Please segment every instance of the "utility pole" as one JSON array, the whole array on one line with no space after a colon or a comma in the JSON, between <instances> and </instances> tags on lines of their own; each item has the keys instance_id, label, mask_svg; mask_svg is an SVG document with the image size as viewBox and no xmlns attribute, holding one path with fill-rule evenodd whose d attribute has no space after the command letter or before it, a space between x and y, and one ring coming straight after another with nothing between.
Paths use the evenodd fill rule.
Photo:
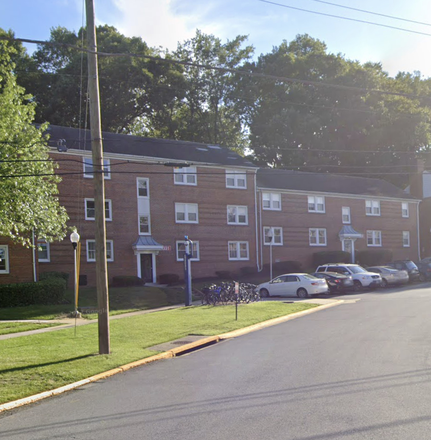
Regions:
<instances>
[{"instance_id":1,"label":"utility pole","mask_svg":"<svg viewBox=\"0 0 431 440\"><path fill-rule=\"evenodd\" d=\"M98 70L96 33L95 24L95 16L93 0L86 0L87 32L87 44L89 52L88 55L88 80L91 135L93 170L95 214L95 236L96 258L96 282L98 305L99 354L110 354L109 318L109 304L107 266L106 245L105 202L103 157L103 150L101 126L100 105Z\"/></svg>"}]
</instances>

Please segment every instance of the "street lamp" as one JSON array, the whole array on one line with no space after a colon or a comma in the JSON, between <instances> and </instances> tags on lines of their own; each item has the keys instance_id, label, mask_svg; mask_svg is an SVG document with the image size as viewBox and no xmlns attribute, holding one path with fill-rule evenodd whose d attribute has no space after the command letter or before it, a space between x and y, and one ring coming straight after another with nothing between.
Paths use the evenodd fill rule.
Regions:
<instances>
[{"instance_id":1,"label":"street lamp","mask_svg":"<svg viewBox=\"0 0 431 440\"><path fill-rule=\"evenodd\" d=\"M270 280L272 280L273 276L272 258L273 256L272 250L274 233L273 232L273 227L269 228L269 229L267 237L268 237L270 244Z\"/></svg>"},{"instance_id":2,"label":"street lamp","mask_svg":"<svg viewBox=\"0 0 431 440\"><path fill-rule=\"evenodd\" d=\"M76 319L78 315L77 306L77 288L78 284L77 265L77 246L79 242L80 238L80 236L75 229L70 235L70 240L72 244L74 253L74 301L75 305L74 312L74 316Z\"/></svg>"}]
</instances>

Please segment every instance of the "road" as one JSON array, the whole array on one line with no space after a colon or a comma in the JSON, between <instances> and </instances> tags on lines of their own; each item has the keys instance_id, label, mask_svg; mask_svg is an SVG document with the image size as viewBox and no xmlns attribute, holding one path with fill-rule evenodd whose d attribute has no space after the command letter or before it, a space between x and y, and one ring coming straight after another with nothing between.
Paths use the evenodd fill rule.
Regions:
<instances>
[{"instance_id":1,"label":"road","mask_svg":"<svg viewBox=\"0 0 431 440\"><path fill-rule=\"evenodd\" d=\"M396 289L345 296L351 302L224 342L181 357L153 363L78 389L69 393L0 415L0 437L10 440L92 439L179 439L290 440L363 439L418 440L431 438L431 284L423 284L401 291Z\"/></svg>"}]
</instances>

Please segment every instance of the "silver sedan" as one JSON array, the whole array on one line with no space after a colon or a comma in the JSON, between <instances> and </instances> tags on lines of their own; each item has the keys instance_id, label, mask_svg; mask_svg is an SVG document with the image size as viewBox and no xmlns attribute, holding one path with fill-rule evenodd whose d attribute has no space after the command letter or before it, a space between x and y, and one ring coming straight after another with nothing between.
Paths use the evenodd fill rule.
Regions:
<instances>
[{"instance_id":1,"label":"silver sedan","mask_svg":"<svg viewBox=\"0 0 431 440\"><path fill-rule=\"evenodd\" d=\"M382 280L381 287L387 287L390 285L408 284L409 280L409 276L407 271L403 270L398 270L391 267L385 266L374 266L366 268L369 272L380 273Z\"/></svg>"},{"instance_id":2,"label":"silver sedan","mask_svg":"<svg viewBox=\"0 0 431 440\"><path fill-rule=\"evenodd\" d=\"M328 292L328 286L325 279L321 279L305 273L292 273L281 275L268 282L258 285L256 290L260 293L261 297L278 296L296 296L300 298L306 298L310 295L314 295L323 294Z\"/></svg>"}]
</instances>

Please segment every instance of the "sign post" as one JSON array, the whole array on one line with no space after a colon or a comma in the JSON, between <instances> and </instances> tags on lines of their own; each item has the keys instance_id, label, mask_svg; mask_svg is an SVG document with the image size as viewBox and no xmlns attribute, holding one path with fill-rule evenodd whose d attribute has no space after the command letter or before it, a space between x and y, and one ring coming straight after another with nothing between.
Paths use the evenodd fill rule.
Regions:
<instances>
[{"instance_id":1,"label":"sign post","mask_svg":"<svg viewBox=\"0 0 431 440\"><path fill-rule=\"evenodd\" d=\"M235 316L235 320L238 320L238 307L239 289L239 282L235 282Z\"/></svg>"},{"instance_id":2,"label":"sign post","mask_svg":"<svg viewBox=\"0 0 431 440\"><path fill-rule=\"evenodd\" d=\"M184 275L186 287L185 298L185 306L190 306L192 302L192 292L191 269L191 260L193 253L193 242L185 235L185 243L184 266Z\"/></svg>"}]
</instances>

